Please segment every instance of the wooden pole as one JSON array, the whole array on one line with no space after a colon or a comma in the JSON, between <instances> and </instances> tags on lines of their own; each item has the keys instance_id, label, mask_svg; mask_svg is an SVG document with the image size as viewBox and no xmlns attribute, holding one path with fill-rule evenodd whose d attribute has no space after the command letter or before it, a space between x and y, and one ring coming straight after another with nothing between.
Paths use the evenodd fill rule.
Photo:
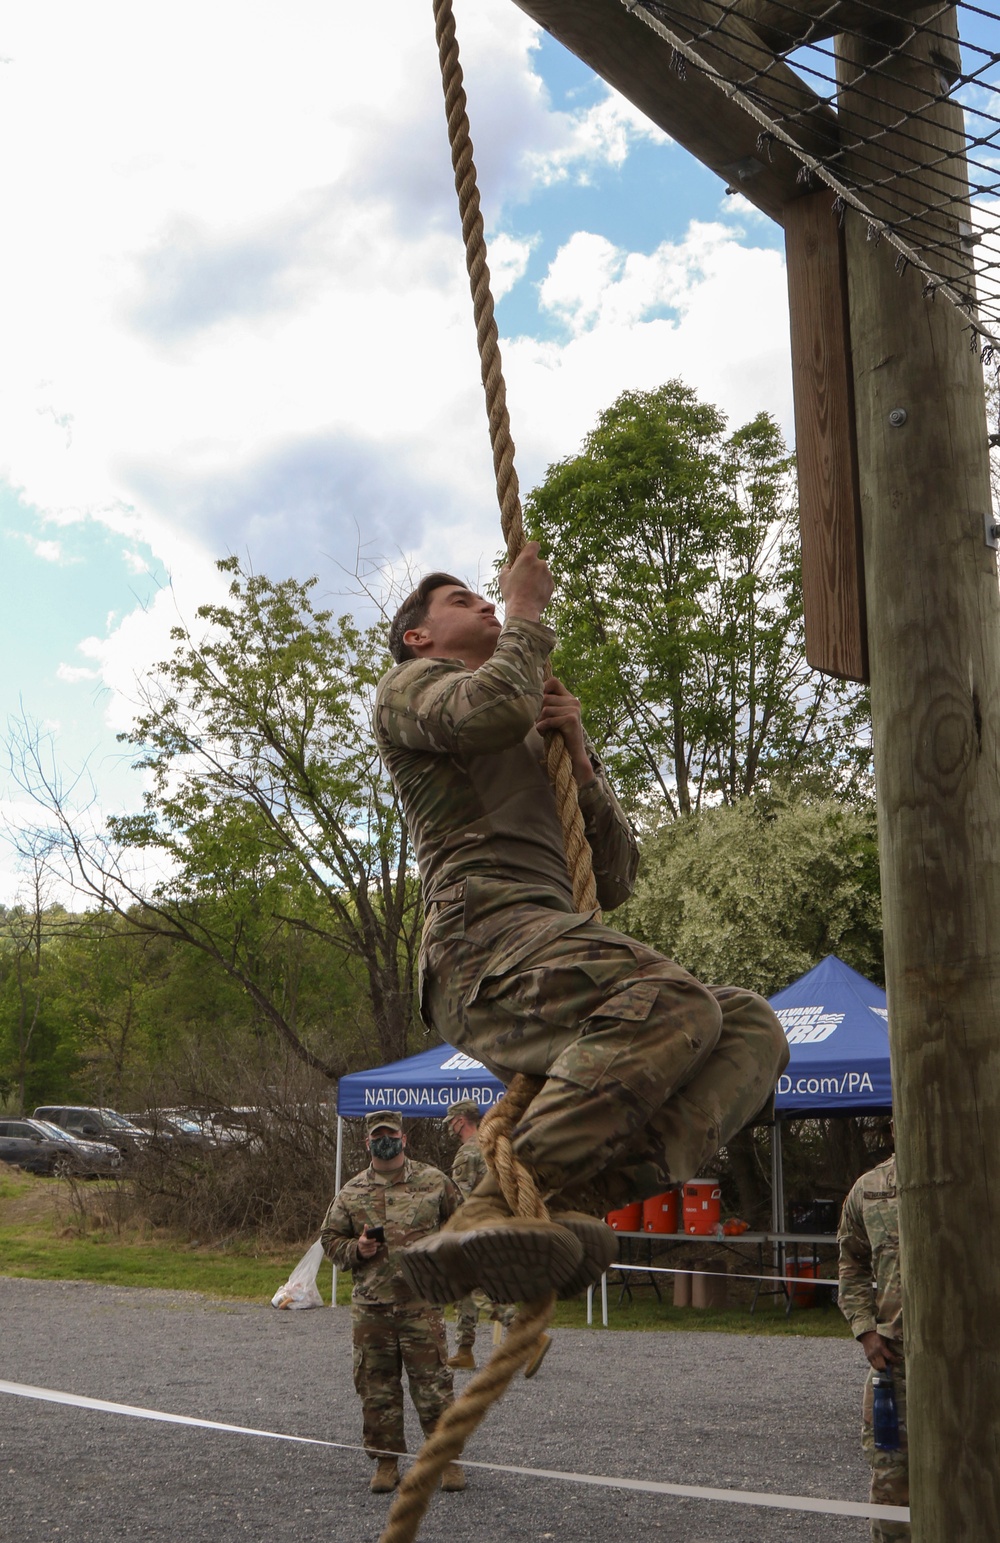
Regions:
<instances>
[{"instance_id":1,"label":"wooden pole","mask_svg":"<svg viewBox=\"0 0 1000 1543\"><path fill-rule=\"evenodd\" d=\"M811 667L842 678L868 681L867 639L845 248L843 230L833 212L833 194L827 188L789 203L784 218L791 344L806 654Z\"/></svg>"},{"instance_id":2,"label":"wooden pole","mask_svg":"<svg viewBox=\"0 0 1000 1543\"><path fill-rule=\"evenodd\" d=\"M892 1047L908 1374L912 1535L915 1543L1000 1539L1000 1003L1000 603L995 556L983 537L990 495L981 367L960 311L922 297L919 274L897 274L892 249L869 240L865 221L849 212L845 227L866 581L890 1033ZM897 174L918 136L930 160L962 131L961 112L949 102L933 105L947 60L918 38L873 80L860 74L876 57L871 45L841 40L839 116L846 141L877 119L886 129L878 149L885 172ZM924 209L933 173L886 184L886 203ZM895 124L907 115L905 145ZM956 236L960 209L948 216Z\"/></svg>"}]
</instances>

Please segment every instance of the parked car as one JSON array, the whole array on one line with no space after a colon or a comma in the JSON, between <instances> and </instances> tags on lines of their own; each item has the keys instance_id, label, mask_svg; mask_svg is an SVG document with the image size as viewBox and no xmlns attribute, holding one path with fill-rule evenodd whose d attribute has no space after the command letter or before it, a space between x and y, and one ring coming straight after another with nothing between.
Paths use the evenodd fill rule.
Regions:
<instances>
[{"instance_id":1,"label":"parked car","mask_svg":"<svg viewBox=\"0 0 1000 1543\"><path fill-rule=\"evenodd\" d=\"M149 1143L149 1135L113 1109L85 1106L38 1106L33 1113L33 1118L44 1121L85 1140L95 1139L114 1145L125 1157Z\"/></svg>"},{"instance_id":2,"label":"parked car","mask_svg":"<svg viewBox=\"0 0 1000 1543\"><path fill-rule=\"evenodd\" d=\"M139 1114L133 1114L126 1117L135 1125L155 1140L205 1147L218 1144L215 1137L199 1120L186 1111L171 1109L158 1109Z\"/></svg>"},{"instance_id":3,"label":"parked car","mask_svg":"<svg viewBox=\"0 0 1000 1543\"><path fill-rule=\"evenodd\" d=\"M83 1178L112 1174L121 1169L123 1160L118 1148L108 1143L85 1141L45 1121L32 1118L0 1119L0 1160L38 1174L72 1174Z\"/></svg>"}]
</instances>

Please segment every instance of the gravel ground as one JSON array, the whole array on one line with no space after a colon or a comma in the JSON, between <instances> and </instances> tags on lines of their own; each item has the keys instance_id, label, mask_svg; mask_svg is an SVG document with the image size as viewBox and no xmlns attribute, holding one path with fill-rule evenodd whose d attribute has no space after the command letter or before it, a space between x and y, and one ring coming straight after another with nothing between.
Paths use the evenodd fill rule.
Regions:
<instances>
[{"instance_id":1,"label":"gravel ground","mask_svg":"<svg viewBox=\"0 0 1000 1543\"><path fill-rule=\"evenodd\" d=\"M801 1338L747 1338L710 1333L560 1330L537 1380L516 1383L473 1438L466 1456L485 1462L864 1501L868 1475L857 1438L863 1360L848 1341ZM133 1419L3 1395L0 1433L0 1511L9 1543L68 1538L80 1543L151 1539L183 1543L376 1543L388 1503L366 1491L372 1465L363 1455ZM0 1379L181 1414L348 1443L359 1441L359 1411L351 1380L349 1311L275 1312L268 1306L216 1302L193 1294L0 1277ZM555 1541L559 1543L793 1543L864 1543L868 1522L613 1490L471 1469L466 1492L436 1497L419 1532L422 1543ZM410 1450L420 1442L412 1421Z\"/></svg>"}]
</instances>

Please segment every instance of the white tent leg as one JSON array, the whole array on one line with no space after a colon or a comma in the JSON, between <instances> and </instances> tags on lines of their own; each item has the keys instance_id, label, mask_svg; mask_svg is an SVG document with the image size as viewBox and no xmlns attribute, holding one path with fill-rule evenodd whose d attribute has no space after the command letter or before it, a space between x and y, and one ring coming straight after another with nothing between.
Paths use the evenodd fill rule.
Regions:
<instances>
[{"instance_id":1,"label":"white tent leg","mask_svg":"<svg viewBox=\"0 0 1000 1543\"><path fill-rule=\"evenodd\" d=\"M343 1117L338 1114L335 1172L335 1195L341 1189L342 1169L343 1137ZM332 1295L331 1306L336 1306L337 1288L337 1268L335 1264L332 1268Z\"/></svg>"},{"instance_id":2,"label":"white tent leg","mask_svg":"<svg viewBox=\"0 0 1000 1543\"><path fill-rule=\"evenodd\" d=\"M590 1285L587 1289L586 1296L586 1321L588 1326L593 1326L593 1312L594 1286Z\"/></svg>"},{"instance_id":3,"label":"white tent leg","mask_svg":"<svg viewBox=\"0 0 1000 1543\"><path fill-rule=\"evenodd\" d=\"M602 1318L603 1327L608 1328L608 1277L606 1271L601 1278Z\"/></svg>"},{"instance_id":4,"label":"white tent leg","mask_svg":"<svg viewBox=\"0 0 1000 1543\"><path fill-rule=\"evenodd\" d=\"M776 1111L772 1132L772 1232L776 1234L784 1234L786 1227L786 1213L783 1180L782 1126L780 1117ZM783 1243L775 1243L773 1264L776 1274L784 1276L784 1267L785 1247Z\"/></svg>"},{"instance_id":5,"label":"white tent leg","mask_svg":"<svg viewBox=\"0 0 1000 1543\"><path fill-rule=\"evenodd\" d=\"M786 1219L783 1181L782 1127L780 1117L776 1115L772 1129L772 1233L784 1233Z\"/></svg>"}]
</instances>

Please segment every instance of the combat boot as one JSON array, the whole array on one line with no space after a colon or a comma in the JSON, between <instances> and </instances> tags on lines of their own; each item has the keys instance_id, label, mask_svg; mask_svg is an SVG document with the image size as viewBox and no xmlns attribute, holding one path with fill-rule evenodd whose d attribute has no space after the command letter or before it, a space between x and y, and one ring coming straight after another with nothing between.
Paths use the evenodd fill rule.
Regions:
<instances>
[{"instance_id":1,"label":"combat boot","mask_svg":"<svg viewBox=\"0 0 1000 1543\"><path fill-rule=\"evenodd\" d=\"M419 1240L403 1251L400 1257L401 1271L418 1298L441 1305L457 1301L479 1287L493 1300L507 1302L531 1300L558 1289L577 1272L583 1257L583 1247L571 1230L542 1219L513 1217L500 1195L473 1195L449 1220L442 1231Z\"/></svg>"},{"instance_id":2,"label":"combat boot","mask_svg":"<svg viewBox=\"0 0 1000 1543\"><path fill-rule=\"evenodd\" d=\"M397 1486L399 1482L398 1461L394 1458L383 1457L378 1459L376 1470L371 1479L369 1488L372 1493L379 1494L391 1493Z\"/></svg>"},{"instance_id":3,"label":"combat boot","mask_svg":"<svg viewBox=\"0 0 1000 1543\"><path fill-rule=\"evenodd\" d=\"M461 1345L447 1361L448 1367L452 1369L469 1370L475 1370L476 1364L471 1347Z\"/></svg>"},{"instance_id":4,"label":"combat boot","mask_svg":"<svg viewBox=\"0 0 1000 1543\"><path fill-rule=\"evenodd\" d=\"M463 1468L455 1462L451 1462L444 1469L441 1476L440 1487L443 1492L460 1492L466 1488L466 1479Z\"/></svg>"},{"instance_id":5,"label":"combat boot","mask_svg":"<svg viewBox=\"0 0 1000 1543\"><path fill-rule=\"evenodd\" d=\"M577 1295L598 1282L606 1270L619 1258L619 1240L615 1232L602 1221L589 1214L573 1211L551 1211L552 1221L572 1233L581 1246L582 1258L575 1272L558 1287L559 1298L564 1299Z\"/></svg>"}]
</instances>

